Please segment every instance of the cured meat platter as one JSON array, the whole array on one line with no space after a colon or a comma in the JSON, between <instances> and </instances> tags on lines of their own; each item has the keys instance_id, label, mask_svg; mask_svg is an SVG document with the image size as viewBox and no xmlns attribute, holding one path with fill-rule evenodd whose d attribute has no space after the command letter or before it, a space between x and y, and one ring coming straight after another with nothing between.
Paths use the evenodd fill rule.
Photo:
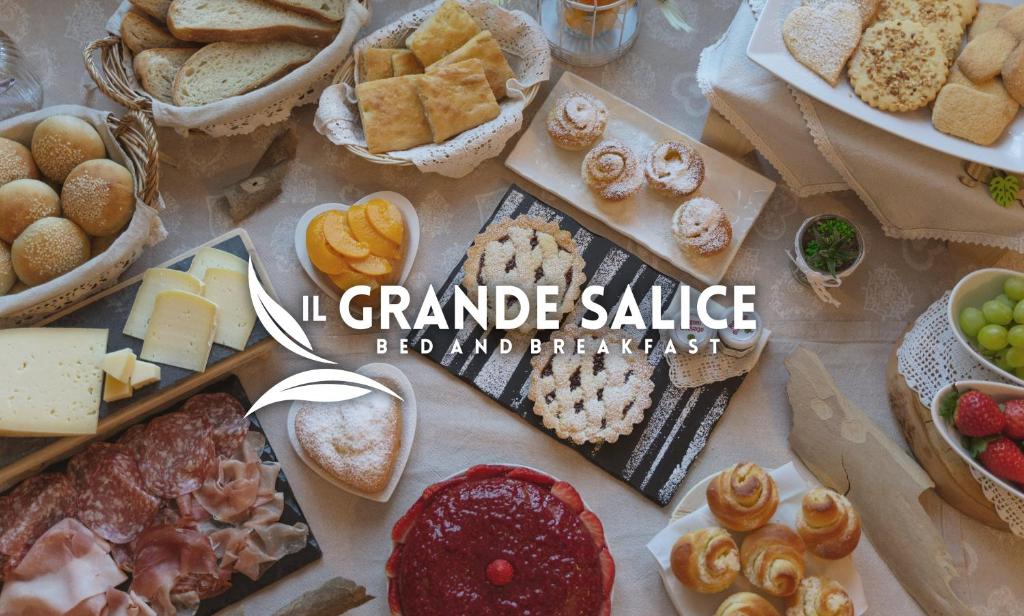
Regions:
<instances>
[{"instance_id":1,"label":"cured meat platter","mask_svg":"<svg viewBox=\"0 0 1024 616\"><path fill-rule=\"evenodd\" d=\"M212 345L205 369L198 371L162 364L159 382L137 390L130 398L116 401L100 401L96 435L88 434L63 437L0 437L0 488L9 487L15 482L37 472L52 461L66 457L96 437L103 438L123 428L148 412L187 391L195 389L213 381L269 350L274 341L260 323L256 321L241 351L218 343ZM267 275L246 232L241 229L236 229L188 252L148 270L43 321L39 327L52 328L107 328L107 350L130 349L141 356L144 340L126 334L123 330L132 315L134 304L147 273L158 269L174 270L183 274L189 271L197 254L212 248L220 254L227 253L241 268L250 258L258 277L269 294L274 295Z\"/></svg>"},{"instance_id":2,"label":"cured meat platter","mask_svg":"<svg viewBox=\"0 0 1024 616\"><path fill-rule=\"evenodd\" d=\"M744 377L740 376L694 389L679 389L669 379L669 363L663 354L664 344L657 330L630 332L635 340L654 339L650 360L653 365L654 396L643 421L635 426L632 432L614 443L578 445L563 441L590 461L660 505L666 505L670 501ZM476 324L472 329L444 330L433 326L410 332L409 342L418 349L422 339L429 339L434 345L428 357L555 439L555 434L544 427L542 418L535 414L528 394L532 369L529 349L517 347L511 353L496 352L504 331L485 331ZM605 238L591 232L567 215L513 185L483 227L521 215L537 216L556 223L574 237L581 248L588 285L604 285L605 293L597 301L611 313L628 284L638 298L645 297L653 286L661 286L665 312L680 283L647 265L639 258ZM454 310L453 287L462 283L462 259L437 294L446 299L443 308L447 320L451 322ZM478 340L487 339L487 352L448 353L456 336L464 349L473 349ZM538 331L533 336L546 341L551 331ZM649 306L643 309L645 321L650 322Z\"/></svg>"},{"instance_id":3,"label":"cured meat platter","mask_svg":"<svg viewBox=\"0 0 1024 616\"><path fill-rule=\"evenodd\" d=\"M116 589L89 600L114 606L113 596L129 601L143 597L160 612L185 606L202 616L219 611L321 557L321 551L256 416L242 417L250 402L238 377L231 375L216 382L163 403L147 419L111 435L107 442L95 442L69 461L56 462L0 497L0 560L6 585L24 586L0 594L0 610L25 608L26 597L46 602L36 609L52 609L66 597L40 598L31 573L39 566L50 567L49 580L75 574L70 564L55 570L48 550L32 548L63 529L97 542L90 565ZM177 577L166 578L167 563L184 563L186 550L192 560L191 569L179 564ZM198 470L203 457L218 461L220 471ZM52 496L47 503L24 495L44 490ZM75 587L67 593L91 596ZM206 474L199 488L193 480ZM247 488L251 492L248 501L241 496ZM255 482L245 483L250 470ZM31 560L29 569L17 565Z\"/></svg>"}]
</instances>

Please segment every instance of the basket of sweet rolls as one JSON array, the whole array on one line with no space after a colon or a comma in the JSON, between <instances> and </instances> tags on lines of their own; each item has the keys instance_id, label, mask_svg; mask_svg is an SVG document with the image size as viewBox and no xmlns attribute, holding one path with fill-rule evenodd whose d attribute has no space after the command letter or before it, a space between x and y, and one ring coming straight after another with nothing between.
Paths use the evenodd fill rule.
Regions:
<instances>
[{"instance_id":1,"label":"basket of sweet rolls","mask_svg":"<svg viewBox=\"0 0 1024 616\"><path fill-rule=\"evenodd\" d=\"M0 328L31 324L115 283L120 275L140 256L144 248L167 236L159 217L157 138L150 120L139 111L128 111L122 118L110 113L79 106L67 105L47 108L0 122Z\"/></svg>"},{"instance_id":2,"label":"basket of sweet rolls","mask_svg":"<svg viewBox=\"0 0 1024 616\"><path fill-rule=\"evenodd\" d=\"M295 107L315 103L351 50L352 44L370 16L368 0L124 0L106 25L111 35L88 45L84 52L85 67L100 90L118 104L150 114L157 126L174 128L183 134L196 130L214 136L243 134L287 119Z\"/></svg>"},{"instance_id":3,"label":"basket of sweet rolls","mask_svg":"<svg viewBox=\"0 0 1024 616\"><path fill-rule=\"evenodd\" d=\"M315 123L317 130L331 141L372 162L389 165L414 165L420 169L452 177L463 177L483 161L499 154L508 140L522 127L524 109L532 102L541 84L549 78L552 53L538 22L521 11L508 10L486 0L439 0L404 16L359 41L331 85L322 93Z\"/></svg>"}]
</instances>

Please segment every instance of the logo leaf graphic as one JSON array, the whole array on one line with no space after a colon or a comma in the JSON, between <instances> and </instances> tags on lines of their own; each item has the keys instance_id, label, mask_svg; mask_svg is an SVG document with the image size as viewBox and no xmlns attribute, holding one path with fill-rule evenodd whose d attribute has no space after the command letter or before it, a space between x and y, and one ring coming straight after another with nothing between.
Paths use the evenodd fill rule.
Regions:
<instances>
[{"instance_id":1,"label":"logo leaf graphic","mask_svg":"<svg viewBox=\"0 0 1024 616\"><path fill-rule=\"evenodd\" d=\"M340 369L314 369L297 374L283 380L272 387L253 404L246 416L261 408L277 402L286 401L337 402L355 399L370 393L375 390L389 395L401 401L402 397L387 387L363 375Z\"/></svg>"},{"instance_id":2,"label":"logo leaf graphic","mask_svg":"<svg viewBox=\"0 0 1024 616\"><path fill-rule=\"evenodd\" d=\"M259 320L263 326L277 342L290 351L302 357L325 364L335 364L335 362L321 357L312 352L312 346L301 326L286 310L271 298L259 281L250 258L248 266L248 282L250 298Z\"/></svg>"}]
</instances>

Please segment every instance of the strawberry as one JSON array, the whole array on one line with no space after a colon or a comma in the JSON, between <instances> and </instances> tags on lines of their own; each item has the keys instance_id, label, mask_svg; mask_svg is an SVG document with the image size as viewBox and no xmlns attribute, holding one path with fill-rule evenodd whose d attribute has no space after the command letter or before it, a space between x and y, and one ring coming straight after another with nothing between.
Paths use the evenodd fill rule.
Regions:
<instances>
[{"instance_id":1,"label":"strawberry","mask_svg":"<svg viewBox=\"0 0 1024 616\"><path fill-rule=\"evenodd\" d=\"M1024 399L1014 399L1007 401L1004 405L1004 413L1006 417L1007 424L1004 430L1004 435L1013 440L1018 441L1024 441Z\"/></svg>"},{"instance_id":2,"label":"strawberry","mask_svg":"<svg viewBox=\"0 0 1024 616\"><path fill-rule=\"evenodd\" d=\"M980 440L973 443L972 452L976 452L979 461L994 475L1002 479L1017 483L1024 483L1024 453L1018 445L1006 437L998 437L990 440Z\"/></svg>"},{"instance_id":3,"label":"strawberry","mask_svg":"<svg viewBox=\"0 0 1024 616\"><path fill-rule=\"evenodd\" d=\"M575 489L569 483L558 481L550 489L551 494L560 500L574 513L578 514L584 510L582 499Z\"/></svg>"},{"instance_id":4,"label":"strawberry","mask_svg":"<svg viewBox=\"0 0 1024 616\"><path fill-rule=\"evenodd\" d=\"M604 548L606 544L603 526L598 517L587 509L579 514L581 521L589 532L595 544L599 548Z\"/></svg>"},{"instance_id":5,"label":"strawberry","mask_svg":"<svg viewBox=\"0 0 1024 616\"><path fill-rule=\"evenodd\" d=\"M978 391L969 391L962 394L955 390L943 403L942 408L943 415L949 419L951 415L957 429L962 435L970 437L986 437L1001 434L1006 425L1006 418L996 401L986 394Z\"/></svg>"}]
</instances>

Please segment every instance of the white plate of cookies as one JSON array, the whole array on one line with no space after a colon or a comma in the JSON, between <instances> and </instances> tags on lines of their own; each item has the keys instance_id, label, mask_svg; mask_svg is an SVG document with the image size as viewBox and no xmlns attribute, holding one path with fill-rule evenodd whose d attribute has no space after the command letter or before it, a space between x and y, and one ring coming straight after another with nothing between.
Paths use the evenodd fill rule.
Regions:
<instances>
[{"instance_id":1,"label":"white plate of cookies","mask_svg":"<svg viewBox=\"0 0 1024 616\"><path fill-rule=\"evenodd\" d=\"M925 15L914 0L859 0L848 7L826 0L767 0L749 43L746 55L776 76L810 96L864 122L934 150L1015 173L1024 173L1024 124L1017 101L1024 101L1024 46L1017 43L1024 35L1024 8L1006 17L1009 8L1022 4L1017 0L999 4L936 0Z\"/></svg>"},{"instance_id":2,"label":"white plate of cookies","mask_svg":"<svg viewBox=\"0 0 1024 616\"><path fill-rule=\"evenodd\" d=\"M376 502L387 502L397 486L409 457L416 430L417 410L415 395L411 384L405 374L390 364L372 363L361 367L354 372L375 380L400 396L400 401L384 393L375 391L356 399L337 403L294 401L290 407L287 422L289 439L296 454L309 468L326 481L347 492Z\"/></svg>"},{"instance_id":3,"label":"white plate of cookies","mask_svg":"<svg viewBox=\"0 0 1024 616\"><path fill-rule=\"evenodd\" d=\"M506 160L506 166L541 187L553 193L706 284L719 283L775 188L775 183L712 148L706 146L607 91L570 72L565 71Z\"/></svg>"},{"instance_id":4,"label":"white plate of cookies","mask_svg":"<svg viewBox=\"0 0 1024 616\"><path fill-rule=\"evenodd\" d=\"M861 532L859 516L846 497L825 488L815 488L801 477L793 463L768 471L753 463L740 463L697 483L683 498L674 513L672 522L646 545L657 561L664 585L679 614L712 614L728 605L737 613L742 605L753 613L785 613L785 608L795 602L830 604L836 608L830 613L859 616L868 610L863 584L851 556L861 541L866 541Z\"/></svg>"}]
</instances>

